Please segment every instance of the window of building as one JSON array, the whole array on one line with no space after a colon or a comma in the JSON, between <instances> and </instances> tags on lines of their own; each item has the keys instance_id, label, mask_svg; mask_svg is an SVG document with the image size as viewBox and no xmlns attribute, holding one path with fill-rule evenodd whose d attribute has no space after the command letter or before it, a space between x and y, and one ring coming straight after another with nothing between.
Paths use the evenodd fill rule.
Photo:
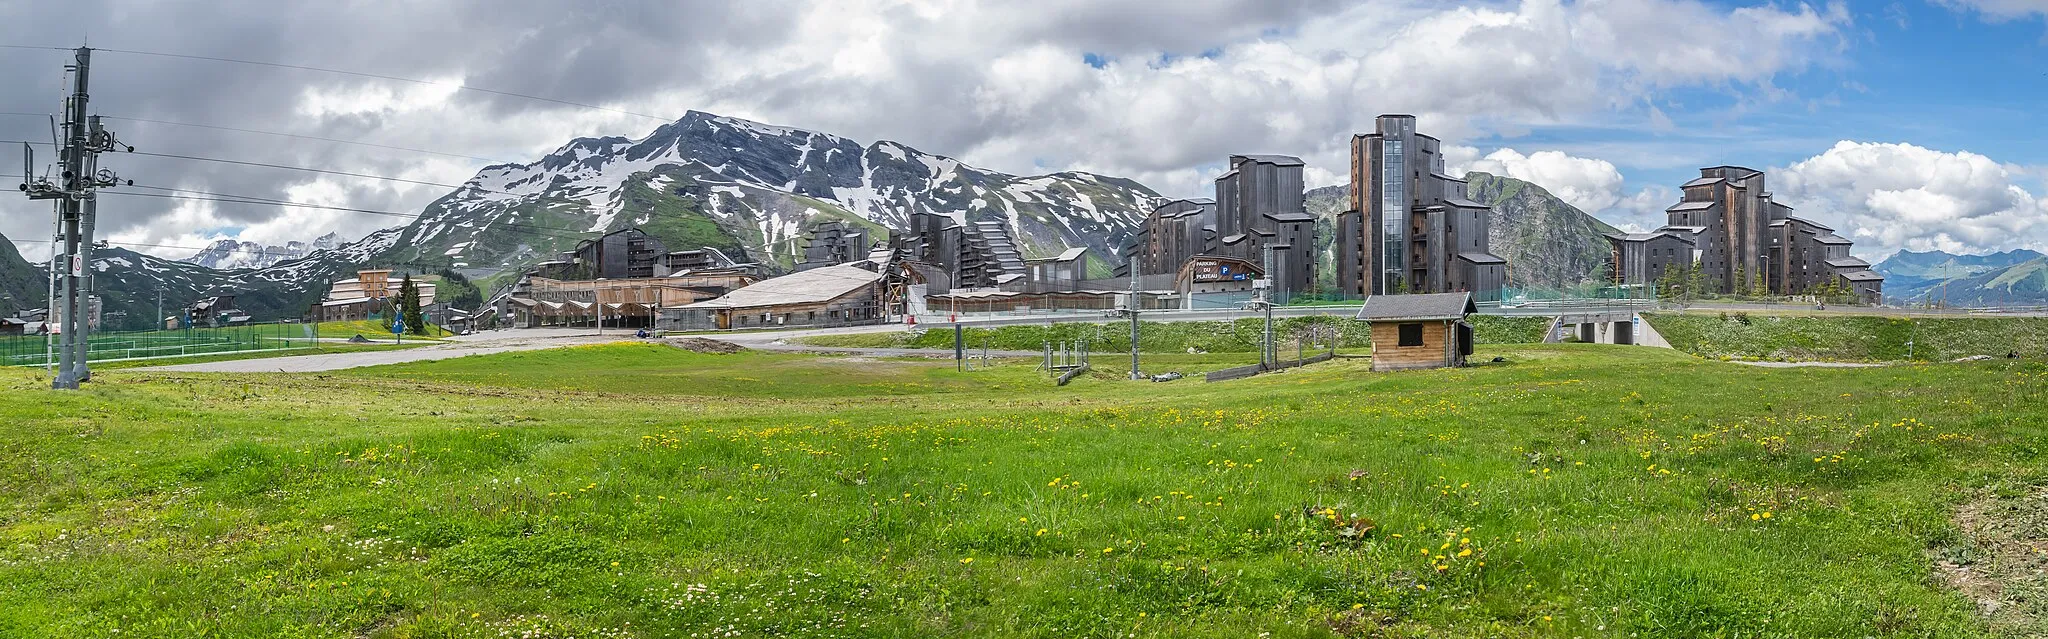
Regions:
<instances>
[{"instance_id":1,"label":"window of building","mask_svg":"<svg viewBox=\"0 0 2048 639\"><path fill-rule=\"evenodd\" d=\"M1398 338L1397 347L1415 347L1424 345L1424 325L1420 323L1407 323L1398 325Z\"/></svg>"}]
</instances>

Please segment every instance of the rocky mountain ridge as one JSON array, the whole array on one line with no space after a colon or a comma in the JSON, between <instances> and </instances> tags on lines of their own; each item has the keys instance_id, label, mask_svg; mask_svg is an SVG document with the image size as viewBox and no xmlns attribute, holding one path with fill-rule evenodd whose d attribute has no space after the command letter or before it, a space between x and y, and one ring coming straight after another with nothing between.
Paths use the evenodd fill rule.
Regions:
<instances>
[{"instance_id":1,"label":"rocky mountain ridge","mask_svg":"<svg viewBox=\"0 0 2048 639\"><path fill-rule=\"evenodd\" d=\"M309 242L290 241L283 245L264 245L252 242L223 239L212 242L207 248L179 261L220 270L257 269L304 257L313 251L337 248L344 240L339 234L329 233Z\"/></svg>"},{"instance_id":2,"label":"rocky mountain ridge","mask_svg":"<svg viewBox=\"0 0 2048 639\"><path fill-rule=\"evenodd\" d=\"M1049 255L1080 245L1109 257L1160 196L1134 181L1082 172L1016 176L979 168L886 140L864 145L844 137L696 112L637 140L618 137L577 139L534 163L487 166L459 189L428 206L423 215L400 232L397 249L383 257L403 261L445 264L482 277L512 271L564 250L586 235L638 225L676 249L710 246L758 262L788 266L800 251L805 230L816 220L842 220L870 228L876 242L919 210L948 214L964 221L999 219L1009 224L1027 256Z\"/></svg>"}]
</instances>

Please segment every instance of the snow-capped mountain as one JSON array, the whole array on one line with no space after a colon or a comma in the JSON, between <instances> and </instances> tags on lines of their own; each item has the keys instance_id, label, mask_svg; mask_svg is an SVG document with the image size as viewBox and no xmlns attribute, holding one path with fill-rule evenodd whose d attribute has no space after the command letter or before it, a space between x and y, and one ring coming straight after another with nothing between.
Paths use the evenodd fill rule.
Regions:
<instances>
[{"instance_id":1,"label":"snow-capped mountain","mask_svg":"<svg viewBox=\"0 0 2048 639\"><path fill-rule=\"evenodd\" d=\"M638 225L677 250L710 245L736 258L785 265L802 250L803 233L813 220L837 219L869 228L871 241L880 241L917 211L944 213L966 222L999 219L1009 223L1026 257L1050 256L1070 247L1086 246L1096 253L1103 274L1159 195L1134 181L1076 171L1021 177L979 168L888 141L864 144L842 137L693 112L639 140L620 138L579 139L532 163L488 166L461 187L429 205L416 221L342 244L334 236L278 247L223 241L185 260L174 261L118 248L96 251L92 267L109 310L123 313L113 326L138 329L152 325L158 290L163 290L167 312L201 297L235 293L238 306L260 320L301 317L333 281L373 265L426 274L449 266L479 277L518 272L599 233Z\"/></svg>"},{"instance_id":2,"label":"snow-capped mountain","mask_svg":"<svg viewBox=\"0 0 2048 639\"><path fill-rule=\"evenodd\" d=\"M313 251L337 248L342 242L341 236L333 232L309 242L291 241L282 246L269 245L225 239L215 241L205 249L179 261L221 270L258 269L305 256Z\"/></svg>"},{"instance_id":3,"label":"snow-capped mountain","mask_svg":"<svg viewBox=\"0 0 2048 639\"><path fill-rule=\"evenodd\" d=\"M1131 180L1078 172L1022 177L986 170L888 141L865 144L837 136L693 112L639 140L615 137L578 139L532 164L488 166L461 188L429 206L422 217L402 231L393 260L442 263L476 272L505 272L551 257L589 234L638 225L676 249L708 245L756 261L785 264L800 250L804 231L812 220L839 219L869 227L876 242L918 210L945 213L967 222L998 218L1010 224L1028 258L1054 254L1069 247L1087 246L1107 265L1159 196Z\"/></svg>"},{"instance_id":4,"label":"snow-capped mountain","mask_svg":"<svg viewBox=\"0 0 2048 639\"><path fill-rule=\"evenodd\" d=\"M303 257L255 269L223 270L179 260L169 260L115 246L94 251L92 269L107 311L124 314L108 320L114 328L131 329L151 326L159 290L162 295L167 315L196 299L218 295L237 295L236 306L260 320L303 317L309 304L317 302L333 281L353 276L356 270L376 262L376 256L391 250L398 230L389 228L348 244L310 251Z\"/></svg>"}]
</instances>

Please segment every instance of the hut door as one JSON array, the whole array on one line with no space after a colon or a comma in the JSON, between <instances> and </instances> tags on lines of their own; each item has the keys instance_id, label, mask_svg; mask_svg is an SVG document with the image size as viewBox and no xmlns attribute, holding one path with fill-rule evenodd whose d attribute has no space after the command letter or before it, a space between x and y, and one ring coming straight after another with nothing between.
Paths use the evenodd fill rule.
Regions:
<instances>
[{"instance_id":1,"label":"hut door","mask_svg":"<svg viewBox=\"0 0 2048 639\"><path fill-rule=\"evenodd\" d=\"M1474 351L1474 331L1472 326L1463 322L1457 322L1457 331L1458 353L1462 356L1470 356Z\"/></svg>"}]
</instances>

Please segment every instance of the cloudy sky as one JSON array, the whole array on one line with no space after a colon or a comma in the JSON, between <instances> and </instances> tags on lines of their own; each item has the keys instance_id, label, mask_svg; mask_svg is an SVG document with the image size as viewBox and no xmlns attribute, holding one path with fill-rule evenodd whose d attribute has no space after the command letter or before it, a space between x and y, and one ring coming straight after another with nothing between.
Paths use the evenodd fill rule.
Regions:
<instances>
[{"instance_id":1,"label":"cloudy sky","mask_svg":"<svg viewBox=\"0 0 2048 639\"><path fill-rule=\"evenodd\" d=\"M1202 195L1227 153L1288 153L1308 159L1312 184L1338 184L1349 134L1369 130L1378 113L1416 113L1425 132L1446 139L1455 168L1496 172L1533 181L1619 226L1653 226L1697 167L1733 163L1767 170L1779 199L1847 234L1873 260L1902 248L1971 252L2048 247L2048 107L2048 0L1920 0L1729 2L1694 0L1530 0L1457 4L1438 0L749 0L443 0L417 3L89 0L0 0L0 45L105 48L94 55L92 105L129 144L159 153L307 166L453 185L492 161L531 161L577 136L639 135L692 109L872 140L886 139L1014 174L1079 169L1135 178L1168 195ZM171 258L223 236L275 244L336 231L351 238L404 220L355 213L112 196L102 198L102 236ZM103 162L140 184L413 213L447 189L189 160L120 155ZM47 113L58 112L68 52L6 47L0 54L0 140L49 140ZM0 230L30 256L48 255L49 206L0 195ZM431 84L132 52L230 58L428 80ZM350 145L189 125L288 133L381 145ZM604 107L599 109L457 89L462 85ZM0 173L17 173L12 145Z\"/></svg>"}]
</instances>

